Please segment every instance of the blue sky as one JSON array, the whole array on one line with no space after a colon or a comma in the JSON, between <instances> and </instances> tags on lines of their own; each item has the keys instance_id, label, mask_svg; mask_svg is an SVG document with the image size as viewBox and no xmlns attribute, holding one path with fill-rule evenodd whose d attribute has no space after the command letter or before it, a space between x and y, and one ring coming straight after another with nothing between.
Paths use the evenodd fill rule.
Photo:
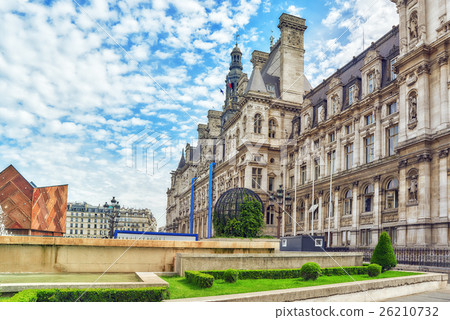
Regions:
<instances>
[{"instance_id":1,"label":"blue sky","mask_svg":"<svg viewBox=\"0 0 450 320\"><path fill-rule=\"evenodd\" d=\"M39 186L69 184L69 201L85 201L94 205L101 204L115 196L123 206L151 209L161 227L165 222L166 191L170 184L170 171L176 169L182 149L187 142L195 145L197 123L205 123L208 109L221 110L224 98L220 91L224 83L236 34L243 54L244 72L251 74L250 56L253 50L268 51L272 33L275 39L279 38L278 18L284 11L306 18L305 48L306 52L305 74L314 87L363 50L363 29L365 48L399 23L395 6L390 0L280 1L257 0L225 1L201 0L1 0L0 5L0 133L0 171L11 163L27 178Z\"/></svg>"}]
</instances>

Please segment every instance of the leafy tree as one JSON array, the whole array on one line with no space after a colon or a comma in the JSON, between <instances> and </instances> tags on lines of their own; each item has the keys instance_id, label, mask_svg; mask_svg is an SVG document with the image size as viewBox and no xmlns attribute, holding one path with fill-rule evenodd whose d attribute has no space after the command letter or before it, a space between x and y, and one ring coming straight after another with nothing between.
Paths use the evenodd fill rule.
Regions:
<instances>
[{"instance_id":1,"label":"leafy tree","mask_svg":"<svg viewBox=\"0 0 450 320\"><path fill-rule=\"evenodd\" d=\"M380 265L382 268L382 273L396 266L397 262L394 251L392 246L390 237L386 232L382 232L379 238L378 243L374 250L371 258L370 263Z\"/></svg>"}]
</instances>

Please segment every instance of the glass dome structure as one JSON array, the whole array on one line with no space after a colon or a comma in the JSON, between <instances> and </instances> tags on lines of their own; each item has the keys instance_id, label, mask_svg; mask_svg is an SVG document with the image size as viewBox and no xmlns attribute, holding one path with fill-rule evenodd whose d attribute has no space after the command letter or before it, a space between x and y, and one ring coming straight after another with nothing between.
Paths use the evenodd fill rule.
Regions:
<instances>
[{"instance_id":1,"label":"glass dome structure","mask_svg":"<svg viewBox=\"0 0 450 320\"><path fill-rule=\"evenodd\" d=\"M221 195L216 203L214 208L218 221L223 223L225 225L227 221L234 218L239 219L240 214L241 210L241 205L244 201L244 199L256 200L261 203L262 212L264 215L264 206L262 202L260 197L253 191L249 189L245 188L234 188L227 191Z\"/></svg>"}]
</instances>

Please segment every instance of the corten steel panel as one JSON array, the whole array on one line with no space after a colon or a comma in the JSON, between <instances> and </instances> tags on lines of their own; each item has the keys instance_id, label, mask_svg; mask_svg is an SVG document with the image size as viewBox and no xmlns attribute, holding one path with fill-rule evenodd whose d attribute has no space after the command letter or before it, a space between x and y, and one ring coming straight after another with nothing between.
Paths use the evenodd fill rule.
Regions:
<instances>
[{"instance_id":1,"label":"corten steel panel","mask_svg":"<svg viewBox=\"0 0 450 320\"><path fill-rule=\"evenodd\" d=\"M0 172L0 204L3 210L5 218L5 227L8 229L29 229L31 226L31 207L32 187L12 165Z\"/></svg>"},{"instance_id":2,"label":"corten steel panel","mask_svg":"<svg viewBox=\"0 0 450 320\"><path fill-rule=\"evenodd\" d=\"M55 235L65 233L67 200L68 186L66 185L60 186L35 188L33 192L32 220L31 229L35 231L49 231L55 233Z\"/></svg>"}]
</instances>

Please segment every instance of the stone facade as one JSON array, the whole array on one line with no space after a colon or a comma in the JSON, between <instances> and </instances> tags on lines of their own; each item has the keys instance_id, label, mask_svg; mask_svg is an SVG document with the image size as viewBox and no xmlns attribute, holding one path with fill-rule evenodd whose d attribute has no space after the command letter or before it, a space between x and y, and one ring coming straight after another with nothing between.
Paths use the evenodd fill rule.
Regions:
<instances>
[{"instance_id":1,"label":"stone facade","mask_svg":"<svg viewBox=\"0 0 450 320\"><path fill-rule=\"evenodd\" d=\"M331 246L374 246L381 231L387 230L396 246L440 247L449 245L449 161L450 133L448 73L449 5L445 0L392 1L397 3L399 24L315 88L311 88L303 74L304 64L303 34L307 28L304 19L285 14L280 17L281 38L271 45L270 53L254 51L252 55L253 70L249 80L244 72L227 93L223 113L210 111L207 126L199 126L199 144L195 148L188 145L177 170L173 172L171 188L167 191L168 199L166 232L190 232L191 194L193 190L193 232L207 238L209 203L208 192L210 164L215 163L212 172L212 207L222 192L235 187L247 187L258 193L265 205L265 234L276 235L279 214L282 235L310 234L325 235ZM268 198L281 186L285 196L289 194L293 201L279 206ZM241 51L236 46L231 55L230 74L236 75L233 69L234 56Z\"/></svg>"},{"instance_id":2,"label":"stone facade","mask_svg":"<svg viewBox=\"0 0 450 320\"><path fill-rule=\"evenodd\" d=\"M84 203L69 203L67 206L66 230L65 237L85 238L107 238L109 230L109 222L107 214L113 209L105 208L102 205L94 206ZM120 208L117 223L115 230L140 231L152 232L156 231L156 220L150 210L146 209Z\"/></svg>"}]
</instances>

